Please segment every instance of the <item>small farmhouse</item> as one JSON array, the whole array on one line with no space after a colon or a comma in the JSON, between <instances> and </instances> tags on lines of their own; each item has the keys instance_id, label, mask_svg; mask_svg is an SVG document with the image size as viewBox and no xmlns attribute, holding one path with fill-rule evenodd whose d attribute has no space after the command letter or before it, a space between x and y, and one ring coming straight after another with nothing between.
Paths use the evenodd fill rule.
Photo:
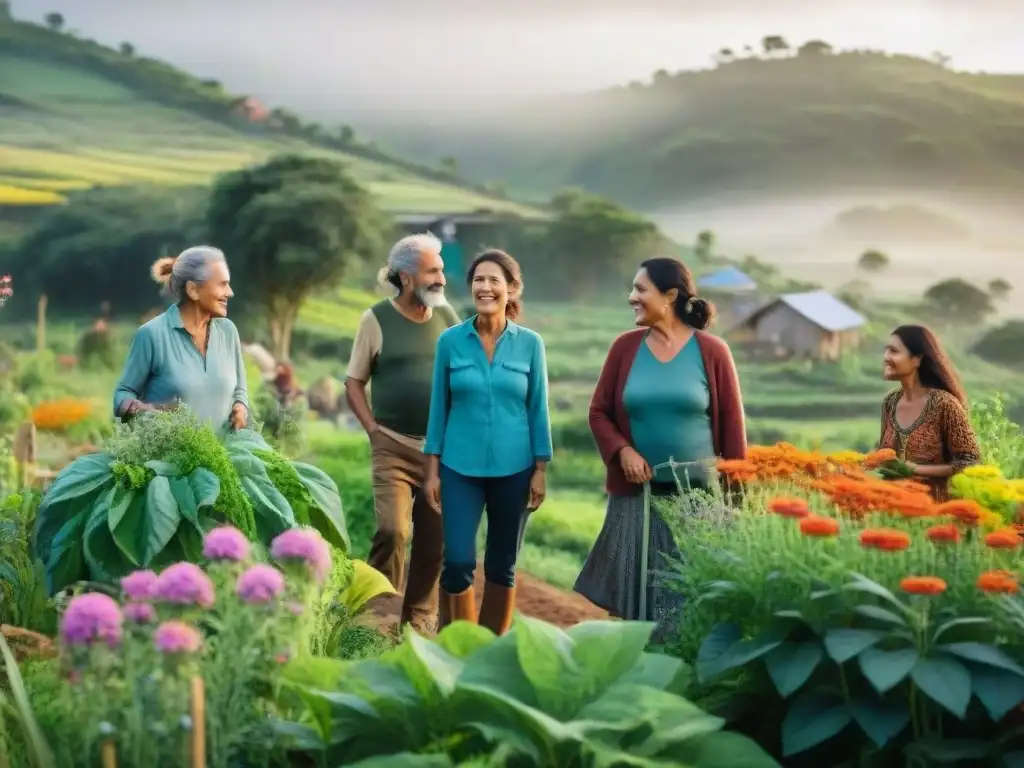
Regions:
<instances>
[{"instance_id":1,"label":"small farmhouse","mask_svg":"<svg viewBox=\"0 0 1024 768\"><path fill-rule=\"evenodd\" d=\"M860 332L866 322L865 318L850 307L826 291L814 291L802 293L784 294L755 310L725 335L732 341L752 346L777 357L806 357L824 360L838 360L844 352L857 347L860 341Z\"/></svg>"},{"instance_id":2,"label":"small farmhouse","mask_svg":"<svg viewBox=\"0 0 1024 768\"><path fill-rule=\"evenodd\" d=\"M730 266L703 275L697 279L696 284L700 295L715 302L718 312L718 322L723 327L730 327L743 318L747 317L763 303L759 294L757 283L748 275L734 266Z\"/></svg>"}]
</instances>

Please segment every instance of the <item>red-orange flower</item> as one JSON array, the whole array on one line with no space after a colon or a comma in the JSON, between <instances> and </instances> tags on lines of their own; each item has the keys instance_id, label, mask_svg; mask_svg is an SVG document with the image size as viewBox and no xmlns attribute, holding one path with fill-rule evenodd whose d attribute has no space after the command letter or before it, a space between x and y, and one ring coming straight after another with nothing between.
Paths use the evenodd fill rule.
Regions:
<instances>
[{"instance_id":1,"label":"red-orange flower","mask_svg":"<svg viewBox=\"0 0 1024 768\"><path fill-rule=\"evenodd\" d=\"M959 528L955 524L949 523L930 527L927 531L926 535L928 539L935 543L955 543L960 541L961 537Z\"/></svg>"},{"instance_id":2,"label":"red-orange flower","mask_svg":"<svg viewBox=\"0 0 1024 768\"><path fill-rule=\"evenodd\" d=\"M1017 577L1012 573L1008 571L988 571L980 575L976 583L977 587L984 592L1014 594L1019 591L1019 583Z\"/></svg>"},{"instance_id":3,"label":"red-orange flower","mask_svg":"<svg viewBox=\"0 0 1024 768\"><path fill-rule=\"evenodd\" d=\"M984 540L987 547L994 549L1015 549L1020 546L1021 540L1017 532L1012 529L1002 529L990 533L986 535Z\"/></svg>"},{"instance_id":4,"label":"red-orange flower","mask_svg":"<svg viewBox=\"0 0 1024 768\"><path fill-rule=\"evenodd\" d=\"M769 510L773 513L784 517L795 518L805 518L810 514L810 510L806 501L798 498L777 498L769 501L768 506Z\"/></svg>"},{"instance_id":5,"label":"red-orange flower","mask_svg":"<svg viewBox=\"0 0 1024 768\"><path fill-rule=\"evenodd\" d=\"M958 499L945 502L937 507L935 511L937 515L949 515L955 518L963 524L972 525L977 523L982 517L984 513L984 509L976 501L963 499Z\"/></svg>"},{"instance_id":6,"label":"red-orange flower","mask_svg":"<svg viewBox=\"0 0 1024 768\"><path fill-rule=\"evenodd\" d=\"M821 537L829 537L837 535L839 531L839 523L836 519L828 517L816 515L810 515L800 520L799 525L800 531L804 536Z\"/></svg>"},{"instance_id":7,"label":"red-orange flower","mask_svg":"<svg viewBox=\"0 0 1024 768\"><path fill-rule=\"evenodd\" d=\"M867 469L875 469L888 462L898 458L896 452L890 449L881 449L868 453L865 457L863 464Z\"/></svg>"},{"instance_id":8,"label":"red-orange flower","mask_svg":"<svg viewBox=\"0 0 1024 768\"><path fill-rule=\"evenodd\" d=\"M860 536L860 544L865 547L888 551L899 551L907 549L911 542L909 535L900 530L879 528L880 529L865 529Z\"/></svg>"},{"instance_id":9,"label":"red-orange flower","mask_svg":"<svg viewBox=\"0 0 1024 768\"><path fill-rule=\"evenodd\" d=\"M900 586L903 591L910 594L925 595L935 595L940 594L947 589L947 583L941 578L929 576L911 576L903 578L900 582Z\"/></svg>"}]
</instances>

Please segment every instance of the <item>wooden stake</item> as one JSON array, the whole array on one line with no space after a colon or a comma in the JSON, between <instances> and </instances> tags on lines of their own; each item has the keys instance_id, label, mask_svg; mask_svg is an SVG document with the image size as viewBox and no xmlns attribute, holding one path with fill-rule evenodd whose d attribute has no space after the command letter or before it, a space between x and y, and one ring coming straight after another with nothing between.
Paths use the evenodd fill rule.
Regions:
<instances>
[{"instance_id":1,"label":"wooden stake","mask_svg":"<svg viewBox=\"0 0 1024 768\"><path fill-rule=\"evenodd\" d=\"M37 307L37 337L36 342L37 352L44 352L46 345L46 313L48 300L46 294L40 296Z\"/></svg>"},{"instance_id":2,"label":"wooden stake","mask_svg":"<svg viewBox=\"0 0 1024 768\"><path fill-rule=\"evenodd\" d=\"M205 692L203 679L197 675L191 680L191 709L192 731L192 751L191 768L206 768L205 717Z\"/></svg>"},{"instance_id":3,"label":"wooden stake","mask_svg":"<svg viewBox=\"0 0 1024 768\"><path fill-rule=\"evenodd\" d=\"M103 768L117 768L116 746L113 739L107 739L101 746L101 761Z\"/></svg>"}]
</instances>

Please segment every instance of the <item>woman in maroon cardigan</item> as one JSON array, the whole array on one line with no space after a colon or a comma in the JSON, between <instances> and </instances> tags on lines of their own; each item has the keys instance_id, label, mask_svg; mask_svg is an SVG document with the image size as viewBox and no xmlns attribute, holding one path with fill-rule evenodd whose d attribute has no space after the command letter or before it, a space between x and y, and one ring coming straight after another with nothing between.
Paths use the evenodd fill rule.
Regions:
<instances>
[{"instance_id":1,"label":"woman in maroon cardigan","mask_svg":"<svg viewBox=\"0 0 1024 768\"><path fill-rule=\"evenodd\" d=\"M746 452L745 424L738 377L727 343L705 332L715 316L712 303L697 297L693 278L686 266L676 259L660 258L642 262L629 297L638 329L621 334L611 346L590 405L589 422L601 456L607 468L606 489L609 495L605 524L576 582L575 590L617 618L663 621L678 602L671 590L648 578L647 615L639 616L644 483L650 483L653 498L678 494L680 482L692 488L708 488L714 475L714 458L742 459ZM668 526L655 513L650 520L649 571L665 571L666 559L677 551ZM655 471L651 468L670 461L686 465L674 472L671 468Z\"/></svg>"}]
</instances>

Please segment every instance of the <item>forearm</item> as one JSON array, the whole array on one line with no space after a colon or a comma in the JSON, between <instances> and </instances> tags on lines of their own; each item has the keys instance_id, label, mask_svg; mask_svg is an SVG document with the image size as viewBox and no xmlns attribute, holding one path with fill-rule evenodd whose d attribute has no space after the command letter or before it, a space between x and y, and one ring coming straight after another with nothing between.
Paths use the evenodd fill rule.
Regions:
<instances>
[{"instance_id":1,"label":"forearm","mask_svg":"<svg viewBox=\"0 0 1024 768\"><path fill-rule=\"evenodd\" d=\"M937 465L914 465L914 475L926 478L946 478L951 476L957 472L956 468L949 464L941 464Z\"/></svg>"},{"instance_id":2,"label":"forearm","mask_svg":"<svg viewBox=\"0 0 1024 768\"><path fill-rule=\"evenodd\" d=\"M366 382L348 378L345 383L346 400L350 409L367 434L374 432L379 427L376 422L366 394Z\"/></svg>"}]
</instances>

